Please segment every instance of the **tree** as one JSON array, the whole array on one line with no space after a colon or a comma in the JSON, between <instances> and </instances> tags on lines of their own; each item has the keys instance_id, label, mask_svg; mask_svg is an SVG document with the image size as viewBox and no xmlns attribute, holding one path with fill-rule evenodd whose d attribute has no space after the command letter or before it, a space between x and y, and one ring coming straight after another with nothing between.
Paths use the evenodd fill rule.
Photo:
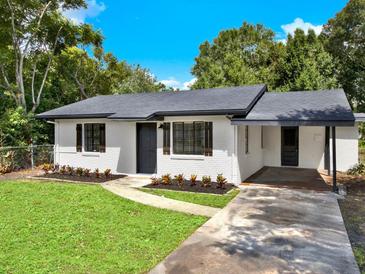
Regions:
<instances>
[{"instance_id":1,"label":"tree","mask_svg":"<svg viewBox=\"0 0 365 274\"><path fill-rule=\"evenodd\" d=\"M294 34L294 36L288 35L287 43L285 48L285 52L281 58L277 67L278 73L277 79L275 86L277 90L285 91L308 90L313 90L334 88L338 86L336 75L336 63L330 54L325 50L321 39L317 36L313 30L309 30L307 36L302 29L297 29Z\"/></svg>"},{"instance_id":2,"label":"tree","mask_svg":"<svg viewBox=\"0 0 365 274\"><path fill-rule=\"evenodd\" d=\"M233 86L262 83L266 83L272 88L276 80L275 74L277 63L284 49L283 43L277 43L274 39L275 35L273 31L261 25L252 25L245 23L238 29L233 29L221 31L211 44L207 41L200 45L200 51L199 56L195 58L195 64L191 72L198 78L192 88L204 88L226 86Z\"/></svg>"},{"instance_id":3,"label":"tree","mask_svg":"<svg viewBox=\"0 0 365 274\"><path fill-rule=\"evenodd\" d=\"M339 64L339 80L354 108L358 111L365 111L365 0L350 0L342 11L337 14L334 18L330 19L323 29L322 34L326 42L326 48L337 60Z\"/></svg>"},{"instance_id":4,"label":"tree","mask_svg":"<svg viewBox=\"0 0 365 274\"><path fill-rule=\"evenodd\" d=\"M62 16L60 10L75 8L85 7L85 2L82 0L53 0L49 1L33 0L24 1L22 0L3 0L0 5L0 23L2 27L0 37L2 38L0 42L1 58L0 72L2 77L1 86L13 99L16 105L22 107L27 113L29 106L31 112L35 112L40 104L43 92L47 83L49 73L52 67L52 62L56 54L60 54L61 50L69 46L75 46L81 43L88 44L100 45L102 38L101 34L93 30L92 27L86 24L76 25Z\"/></svg>"}]
</instances>

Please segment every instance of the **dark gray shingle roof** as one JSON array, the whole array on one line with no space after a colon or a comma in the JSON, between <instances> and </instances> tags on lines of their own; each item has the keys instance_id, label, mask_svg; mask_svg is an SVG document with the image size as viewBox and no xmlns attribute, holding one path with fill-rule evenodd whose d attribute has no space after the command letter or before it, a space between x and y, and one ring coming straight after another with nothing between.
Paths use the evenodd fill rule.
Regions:
<instances>
[{"instance_id":1,"label":"dark gray shingle roof","mask_svg":"<svg viewBox=\"0 0 365 274\"><path fill-rule=\"evenodd\" d=\"M262 121L273 122L272 124L283 122L290 122L299 121L305 124L308 122L321 122L325 121L336 122L354 122L354 116L343 89L337 89L335 90L307 91L283 92L269 92L265 93L252 109L248 115L244 118L233 119L233 123L240 121Z\"/></svg>"},{"instance_id":2,"label":"dark gray shingle roof","mask_svg":"<svg viewBox=\"0 0 365 274\"><path fill-rule=\"evenodd\" d=\"M147 119L159 115L186 115L209 114L246 114L259 97L266 91L266 85L254 85L250 86L223 88L205 89L189 91L146 93L130 94L103 96L99 96L88 99L45 112L36 116L39 118L54 119L58 118L97 117L107 117L113 119Z\"/></svg>"}]
</instances>

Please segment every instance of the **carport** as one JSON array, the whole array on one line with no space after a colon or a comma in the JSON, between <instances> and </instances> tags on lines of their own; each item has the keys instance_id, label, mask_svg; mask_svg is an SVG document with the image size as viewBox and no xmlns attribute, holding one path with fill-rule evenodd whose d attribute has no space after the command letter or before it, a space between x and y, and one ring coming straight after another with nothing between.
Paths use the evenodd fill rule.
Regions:
<instances>
[{"instance_id":1,"label":"carport","mask_svg":"<svg viewBox=\"0 0 365 274\"><path fill-rule=\"evenodd\" d=\"M292 168L286 167L264 167L243 182L243 185L249 185L253 184L258 185L264 185L274 187L293 189L303 189L319 191L330 191L331 189L330 185L326 183L328 176L322 172L318 170L314 169Z\"/></svg>"},{"instance_id":2,"label":"carport","mask_svg":"<svg viewBox=\"0 0 365 274\"><path fill-rule=\"evenodd\" d=\"M231 120L232 125L241 126L268 126L281 128L281 167L271 168L264 168L249 178L246 182L273 184L290 187L289 186L305 187L323 190L327 188L322 177L319 172L314 169L300 169L301 165L298 162L298 141L299 127L320 127L324 128L324 163L324 168L327 174L332 176L332 189L335 193L338 191L336 179L337 166L336 165L336 128L341 127L355 127L355 119L350 106L343 91L320 91L313 94L310 92L299 92L288 92L284 93L272 92L265 93L249 113L246 117L233 117Z\"/></svg>"}]
</instances>

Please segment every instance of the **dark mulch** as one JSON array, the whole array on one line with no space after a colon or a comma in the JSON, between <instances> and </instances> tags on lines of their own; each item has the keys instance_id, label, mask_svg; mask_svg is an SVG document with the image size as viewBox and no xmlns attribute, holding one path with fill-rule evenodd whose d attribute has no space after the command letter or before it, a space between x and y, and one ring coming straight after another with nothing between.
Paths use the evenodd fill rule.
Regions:
<instances>
[{"instance_id":1,"label":"dark mulch","mask_svg":"<svg viewBox=\"0 0 365 274\"><path fill-rule=\"evenodd\" d=\"M36 177L55 179L59 179L71 181L91 182L94 183L101 183L121 178L126 177L126 175L111 175L107 178L106 179L104 175L102 175L98 178L95 177L95 174L91 173L89 177L85 176L72 175L66 174L52 173L48 173L50 174L44 174Z\"/></svg>"},{"instance_id":2,"label":"dark mulch","mask_svg":"<svg viewBox=\"0 0 365 274\"><path fill-rule=\"evenodd\" d=\"M163 184L155 185L147 184L149 185L144 186L145 188L160 189L164 189L180 191L184 191L200 193L201 193L224 194L231 190L231 189L236 187L232 184L226 184L225 188L224 189L220 188L217 188L217 184L214 182L212 182L210 187L206 187L202 186L200 181L197 181L197 183L195 186L191 186L189 181L185 181L184 185L181 188L174 180L171 184L167 185Z\"/></svg>"}]
</instances>

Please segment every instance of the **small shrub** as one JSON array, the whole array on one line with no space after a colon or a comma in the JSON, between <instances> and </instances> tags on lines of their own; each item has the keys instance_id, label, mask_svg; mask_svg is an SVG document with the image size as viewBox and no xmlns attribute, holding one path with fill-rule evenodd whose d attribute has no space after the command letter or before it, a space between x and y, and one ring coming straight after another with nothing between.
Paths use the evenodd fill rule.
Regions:
<instances>
[{"instance_id":1,"label":"small shrub","mask_svg":"<svg viewBox=\"0 0 365 274\"><path fill-rule=\"evenodd\" d=\"M43 170L45 174L48 174L52 169L53 171L53 165L48 163L43 164L41 165L41 169Z\"/></svg>"},{"instance_id":2,"label":"small shrub","mask_svg":"<svg viewBox=\"0 0 365 274\"><path fill-rule=\"evenodd\" d=\"M60 167L59 164L55 164L54 166L53 164L52 172L55 173L59 172Z\"/></svg>"},{"instance_id":3,"label":"small shrub","mask_svg":"<svg viewBox=\"0 0 365 274\"><path fill-rule=\"evenodd\" d=\"M170 175L171 174L163 174L161 178L162 184L167 185L171 184L172 179Z\"/></svg>"},{"instance_id":4,"label":"small shrub","mask_svg":"<svg viewBox=\"0 0 365 274\"><path fill-rule=\"evenodd\" d=\"M224 189L227 182L227 179L222 175L224 174L218 174L216 180L217 184L217 188L220 188Z\"/></svg>"},{"instance_id":5,"label":"small shrub","mask_svg":"<svg viewBox=\"0 0 365 274\"><path fill-rule=\"evenodd\" d=\"M83 175L84 171L85 170L81 167L77 167L76 170L76 174L81 177Z\"/></svg>"},{"instance_id":6,"label":"small shrub","mask_svg":"<svg viewBox=\"0 0 365 274\"><path fill-rule=\"evenodd\" d=\"M202 186L205 187L210 187L211 185L211 177L209 176L203 176L202 179Z\"/></svg>"},{"instance_id":7,"label":"small shrub","mask_svg":"<svg viewBox=\"0 0 365 274\"><path fill-rule=\"evenodd\" d=\"M91 177L90 176L91 169L89 169L85 168L83 171L83 175L87 177Z\"/></svg>"},{"instance_id":8,"label":"small shrub","mask_svg":"<svg viewBox=\"0 0 365 274\"><path fill-rule=\"evenodd\" d=\"M59 170L60 174L66 174L67 171L67 167L64 165L62 165Z\"/></svg>"},{"instance_id":9,"label":"small shrub","mask_svg":"<svg viewBox=\"0 0 365 274\"><path fill-rule=\"evenodd\" d=\"M195 186L196 184L197 179L197 175L196 174L192 174L190 177L190 184L191 186Z\"/></svg>"},{"instance_id":10,"label":"small shrub","mask_svg":"<svg viewBox=\"0 0 365 274\"><path fill-rule=\"evenodd\" d=\"M0 174L10 173L12 170L12 168L10 164L0 164Z\"/></svg>"},{"instance_id":11,"label":"small shrub","mask_svg":"<svg viewBox=\"0 0 365 274\"><path fill-rule=\"evenodd\" d=\"M66 167L66 171L69 175L73 175L75 171L75 168L72 167L68 165Z\"/></svg>"},{"instance_id":12,"label":"small shrub","mask_svg":"<svg viewBox=\"0 0 365 274\"><path fill-rule=\"evenodd\" d=\"M184 184L185 179L183 174L177 174L179 175L175 175L175 179L179 187L182 188Z\"/></svg>"},{"instance_id":13,"label":"small shrub","mask_svg":"<svg viewBox=\"0 0 365 274\"><path fill-rule=\"evenodd\" d=\"M94 172L96 178L100 178L100 172L98 168L96 168Z\"/></svg>"},{"instance_id":14,"label":"small shrub","mask_svg":"<svg viewBox=\"0 0 365 274\"><path fill-rule=\"evenodd\" d=\"M151 185L159 185L160 181L161 180L157 177L152 177L151 180Z\"/></svg>"},{"instance_id":15,"label":"small shrub","mask_svg":"<svg viewBox=\"0 0 365 274\"><path fill-rule=\"evenodd\" d=\"M347 174L352 175L363 175L365 172L365 164L361 163L359 163L355 165L347 171Z\"/></svg>"},{"instance_id":16,"label":"small shrub","mask_svg":"<svg viewBox=\"0 0 365 274\"><path fill-rule=\"evenodd\" d=\"M109 178L111 175L111 169L106 169L104 172L104 174L105 178Z\"/></svg>"}]
</instances>

